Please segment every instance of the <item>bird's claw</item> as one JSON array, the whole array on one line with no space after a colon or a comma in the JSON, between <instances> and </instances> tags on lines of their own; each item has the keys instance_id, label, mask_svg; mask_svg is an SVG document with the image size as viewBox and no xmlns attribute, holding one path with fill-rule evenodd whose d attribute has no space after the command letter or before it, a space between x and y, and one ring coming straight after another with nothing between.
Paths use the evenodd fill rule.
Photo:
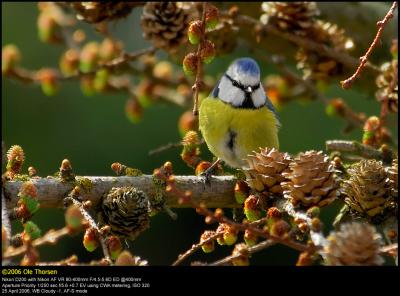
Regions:
<instances>
[{"instance_id":1,"label":"bird's claw","mask_svg":"<svg viewBox=\"0 0 400 296\"><path fill-rule=\"evenodd\" d=\"M208 169L206 170L199 175L203 178L204 178L204 183L208 185L212 184L211 183L212 174L214 170L212 169Z\"/></svg>"},{"instance_id":2,"label":"bird's claw","mask_svg":"<svg viewBox=\"0 0 400 296\"><path fill-rule=\"evenodd\" d=\"M205 184L210 185L211 183L211 179L212 175L220 161L220 159L217 159L214 163L203 172L199 175L204 178L204 180Z\"/></svg>"}]
</instances>

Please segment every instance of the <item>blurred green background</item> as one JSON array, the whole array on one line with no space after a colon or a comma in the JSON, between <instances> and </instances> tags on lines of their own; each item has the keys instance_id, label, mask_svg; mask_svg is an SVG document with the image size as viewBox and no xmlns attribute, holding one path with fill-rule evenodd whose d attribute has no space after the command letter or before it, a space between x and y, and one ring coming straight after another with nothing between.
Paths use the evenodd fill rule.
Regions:
<instances>
[{"instance_id":1,"label":"blurred green background","mask_svg":"<svg viewBox=\"0 0 400 296\"><path fill-rule=\"evenodd\" d=\"M121 94L109 94L86 97L80 92L79 82L65 82L56 97L45 97L37 85L26 85L2 78L2 138L8 147L15 144L22 145L26 155L25 169L32 164L41 176L47 176L57 171L63 158L68 158L71 162L75 173L79 175L113 175L109 165L117 161L139 169L148 174L168 160L173 161L175 174L193 174L179 157L180 149L174 149L149 157L150 150L170 142L178 142L180 138L177 127L178 118L185 110L176 106L157 104L146 109L141 123L134 125L127 120L124 111L126 96ZM151 218L151 227L130 245L132 252L148 260L151 265L167 265L172 263L178 255L199 240L200 234L206 229L215 229L216 225L205 225L203 217L197 215L193 209L176 210L179 216L176 222L163 213ZM319 101L307 104L295 102L286 106L279 114L282 124L280 135L281 150L293 153L310 149L324 149L324 142L329 139L361 139L361 131L356 131L349 135L342 135L340 131L346 125L341 119L326 117L324 105ZM58 59L63 50L62 46L41 43L37 37L36 21L38 12L37 3L2 3L2 45L10 43L16 44L22 52L22 65L32 70L45 66L58 67ZM76 254L82 262L101 257L100 249L92 253L86 252L81 243L82 235L62 239L57 246L45 246L40 248L41 261L52 261ZM139 7L127 19L117 22L112 28L114 35L124 41L128 51L144 48L150 44L141 37ZM342 96L351 107L370 116L379 113L379 107L374 98L353 90L343 91L335 84L328 89L328 97ZM250 262L255 265L294 265L298 254L283 246L274 246L268 250L253 256ZM51 228L61 228L64 224L63 210L41 210L32 218L44 232ZM251 54L246 47L238 47L234 53L217 59L205 68L206 74L221 74L234 58ZM197 252L190 260L204 260L210 262L230 253L232 248L218 246L215 253L207 255ZM89 25L81 24L90 39L102 40ZM329 223L338 207L334 205L325 211L324 220ZM262 74L274 72L269 64L261 63ZM13 232L22 230L19 222L13 222ZM208 159L212 157L204 146L203 156Z\"/></svg>"}]
</instances>

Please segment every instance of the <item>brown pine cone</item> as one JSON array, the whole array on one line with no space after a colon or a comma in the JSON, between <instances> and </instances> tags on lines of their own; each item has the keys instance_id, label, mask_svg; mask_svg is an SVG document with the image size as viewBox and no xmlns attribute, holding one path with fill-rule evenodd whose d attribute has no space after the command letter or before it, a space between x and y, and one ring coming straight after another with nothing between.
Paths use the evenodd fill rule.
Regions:
<instances>
[{"instance_id":1,"label":"brown pine cone","mask_svg":"<svg viewBox=\"0 0 400 296\"><path fill-rule=\"evenodd\" d=\"M381 67L382 74L379 75L376 80L376 84L379 89L376 94L376 96L379 102L387 101L389 111L396 113L398 112L398 60L392 60L392 62L384 63Z\"/></svg>"},{"instance_id":2,"label":"brown pine cone","mask_svg":"<svg viewBox=\"0 0 400 296\"><path fill-rule=\"evenodd\" d=\"M327 80L330 76L343 74L344 69L344 65L335 60L325 56L320 55L318 52L312 51L302 48L300 48L296 54L297 68L302 70L304 79ZM339 28L337 25L317 20L307 32L306 37L318 43L323 44L340 52L348 52L354 47L354 43L350 38L346 37L344 30Z\"/></svg>"},{"instance_id":3,"label":"brown pine cone","mask_svg":"<svg viewBox=\"0 0 400 296\"><path fill-rule=\"evenodd\" d=\"M109 225L113 234L123 238L134 240L138 235L149 227L149 213L150 203L148 197L144 192L133 187L114 187L103 197L102 210L100 218L104 224Z\"/></svg>"},{"instance_id":4,"label":"brown pine cone","mask_svg":"<svg viewBox=\"0 0 400 296\"><path fill-rule=\"evenodd\" d=\"M174 53L178 51L180 47L184 47L188 43L187 38L187 30L189 22L192 20L193 15L192 10L186 7L182 7L174 2L147 2L143 9L143 13L141 19L141 24L144 38L151 41L155 47L163 49L170 53Z\"/></svg>"},{"instance_id":5,"label":"brown pine cone","mask_svg":"<svg viewBox=\"0 0 400 296\"><path fill-rule=\"evenodd\" d=\"M315 17L319 15L319 11L317 7L316 2L263 2L262 7L264 13L259 20L264 24L273 24L279 29L283 31L287 31L301 36L305 36L310 27L312 26L315 21Z\"/></svg>"},{"instance_id":6,"label":"brown pine cone","mask_svg":"<svg viewBox=\"0 0 400 296\"><path fill-rule=\"evenodd\" d=\"M362 160L351 167L348 171L350 178L342 183L342 193L344 196L345 203L354 211L363 216L370 218L379 214L383 214L384 210L393 206L393 201L390 197L390 192L387 173L381 161L372 160Z\"/></svg>"},{"instance_id":7,"label":"brown pine cone","mask_svg":"<svg viewBox=\"0 0 400 296\"><path fill-rule=\"evenodd\" d=\"M338 266L348 265L355 266L382 265L384 262L383 258L379 255L379 251L382 241L381 235L377 233L375 227L368 224L355 222L347 224L341 224L340 231L331 233L327 238L328 242L324 249L325 257L325 265Z\"/></svg>"},{"instance_id":8,"label":"brown pine cone","mask_svg":"<svg viewBox=\"0 0 400 296\"><path fill-rule=\"evenodd\" d=\"M126 17L128 16L133 8L144 4L144 2L67 2L76 12L78 20L83 20L89 23L98 23L102 21L108 21Z\"/></svg>"},{"instance_id":9,"label":"brown pine cone","mask_svg":"<svg viewBox=\"0 0 400 296\"><path fill-rule=\"evenodd\" d=\"M284 190L284 197L290 199L293 205L301 205L308 208L312 206L318 206L320 207L331 203L336 198L337 186L334 177L334 165L326 155L321 151L308 151L304 153L300 153L289 165L290 170L282 174L288 180L280 184Z\"/></svg>"},{"instance_id":10,"label":"brown pine cone","mask_svg":"<svg viewBox=\"0 0 400 296\"><path fill-rule=\"evenodd\" d=\"M252 155L249 155L246 160L248 164L248 168L244 170L248 185L252 188L267 195L274 194L282 195L283 191L280 183L285 179L282 174L288 167L291 159L289 154L280 152L274 148L267 148L261 149L259 153L254 151Z\"/></svg>"}]
</instances>

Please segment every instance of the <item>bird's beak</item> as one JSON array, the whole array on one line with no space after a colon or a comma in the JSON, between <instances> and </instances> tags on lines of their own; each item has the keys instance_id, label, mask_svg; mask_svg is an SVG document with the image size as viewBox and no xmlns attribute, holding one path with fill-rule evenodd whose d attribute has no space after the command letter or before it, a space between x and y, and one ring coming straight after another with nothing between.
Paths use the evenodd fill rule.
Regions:
<instances>
[{"instance_id":1,"label":"bird's beak","mask_svg":"<svg viewBox=\"0 0 400 296\"><path fill-rule=\"evenodd\" d=\"M252 89L249 85L246 89L247 94L248 93L252 93Z\"/></svg>"}]
</instances>

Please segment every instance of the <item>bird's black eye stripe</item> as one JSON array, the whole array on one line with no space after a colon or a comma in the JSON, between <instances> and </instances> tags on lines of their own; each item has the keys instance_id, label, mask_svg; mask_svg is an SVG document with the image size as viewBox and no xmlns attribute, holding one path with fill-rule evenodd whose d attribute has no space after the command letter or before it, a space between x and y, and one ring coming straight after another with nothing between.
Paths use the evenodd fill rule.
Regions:
<instances>
[{"instance_id":1,"label":"bird's black eye stripe","mask_svg":"<svg viewBox=\"0 0 400 296\"><path fill-rule=\"evenodd\" d=\"M242 91L246 91L247 87L243 85L237 81L235 80L227 74L225 72L224 76L230 80L233 86L234 86L241 89ZM260 83L257 84L253 86L250 86L253 91L256 90L260 87Z\"/></svg>"},{"instance_id":2,"label":"bird's black eye stripe","mask_svg":"<svg viewBox=\"0 0 400 296\"><path fill-rule=\"evenodd\" d=\"M262 83L258 83L258 84L251 87L253 91L258 89L259 87L260 89L260 84Z\"/></svg>"},{"instance_id":3,"label":"bird's black eye stripe","mask_svg":"<svg viewBox=\"0 0 400 296\"><path fill-rule=\"evenodd\" d=\"M231 82L233 86L240 88L242 90L244 90L245 89L243 85L242 85L227 74L225 72L224 76L228 78Z\"/></svg>"}]
</instances>

